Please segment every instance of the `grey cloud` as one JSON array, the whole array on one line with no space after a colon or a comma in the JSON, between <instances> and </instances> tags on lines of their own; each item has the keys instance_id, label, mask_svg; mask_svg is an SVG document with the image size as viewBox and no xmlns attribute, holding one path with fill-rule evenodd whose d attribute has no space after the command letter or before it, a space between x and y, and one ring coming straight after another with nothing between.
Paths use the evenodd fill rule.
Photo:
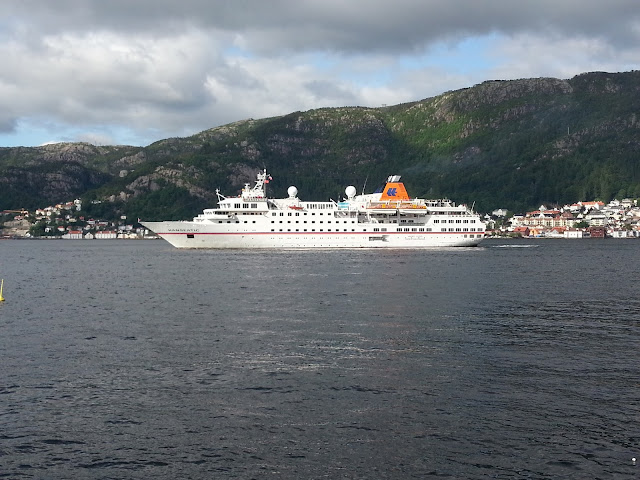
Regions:
<instances>
[{"instance_id":1,"label":"grey cloud","mask_svg":"<svg viewBox=\"0 0 640 480\"><path fill-rule=\"evenodd\" d=\"M337 83L325 80L314 80L305 83L304 86L311 95L320 100L324 100L332 98L334 102L340 101L342 105L354 105L361 100L351 91L337 84Z\"/></svg>"},{"instance_id":2,"label":"grey cloud","mask_svg":"<svg viewBox=\"0 0 640 480\"><path fill-rule=\"evenodd\" d=\"M33 117L53 125L85 129L96 138L123 130L135 131L143 141L191 133L248 117L257 118L324 106L372 105L415 100L490 78L531 75L577 74L593 66L637 65L640 25L640 9L634 0L343 0L4 0L0 2L0 112L0 133L11 133ZM418 70L395 71L398 56L429 52L429 46L492 33L504 34L509 40L498 54L507 60L492 68L493 77L479 78L427 65ZM383 62L388 76L380 87L364 87L357 81L382 70L376 63ZM583 51L557 53L558 46L565 43ZM594 53L590 47L596 43L599 50ZM321 66L323 56L330 60Z\"/></svg>"},{"instance_id":3,"label":"grey cloud","mask_svg":"<svg viewBox=\"0 0 640 480\"><path fill-rule=\"evenodd\" d=\"M18 121L17 117L1 115L0 118L0 132L5 133L13 133L16 129Z\"/></svg>"},{"instance_id":4,"label":"grey cloud","mask_svg":"<svg viewBox=\"0 0 640 480\"><path fill-rule=\"evenodd\" d=\"M144 32L162 36L191 27L238 34L244 37L250 50L277 54L284 50L387 51L422 48L432 42L455 38L465 35L479 35L495 32L505 33L550 31L566 35L599 36L616 45L639 37L640 11L636 0L484 0L349 0L316 0L303 2L288 0L182 0L108 0L5 0L0 8L5 17L28 18L43 32L95 30L104 30L135 33Z\"/></svg>"}]
</instances>

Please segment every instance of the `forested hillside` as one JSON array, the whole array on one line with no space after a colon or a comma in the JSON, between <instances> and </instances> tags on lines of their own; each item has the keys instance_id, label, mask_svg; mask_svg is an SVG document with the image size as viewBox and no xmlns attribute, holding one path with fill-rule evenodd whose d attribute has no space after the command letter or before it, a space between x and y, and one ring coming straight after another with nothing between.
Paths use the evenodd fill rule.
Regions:
<instances>
[{"instance_id":1,"label":"forested hillside","mask_svg":"<svg viewBox=\"0 0 640 480\"><path fill-rule=\"evenodd\" d=\"M145 147L111 146L100 147L84 144L61 144L30 148L0 148L0 209L32 208L77 198L103 201L93 204L94 215L127 215L131 218L160 219L190 218L215 202L215 188L228 195L236 194L245 182L253 181L257 169L267 168L275 180L269 185L275 195L284 195L289 185L297 185L302 200L338 199L348 184L370 192L390 174L401 174L410 192L416 196L449 197L459 202L475 203L476 209L487 212L500 206L517 212L546 203L566 203L580 200L640 197L640 71L621 73L588 73L566 80L546 78L488 82L412 103L380 108L345 107L296 112L277 118L247 120L207 130L191 137L166 139Z\"/></svg>"}]
</instances>

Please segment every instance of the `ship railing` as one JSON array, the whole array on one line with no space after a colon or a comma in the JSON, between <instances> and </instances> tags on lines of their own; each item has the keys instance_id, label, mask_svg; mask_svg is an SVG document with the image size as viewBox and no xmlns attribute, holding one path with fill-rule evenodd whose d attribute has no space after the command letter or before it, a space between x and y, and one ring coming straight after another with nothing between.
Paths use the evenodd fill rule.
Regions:
<instances>
[{"instance_id":1,"label":"ship railing","mask_svg":"<svg viewBox=\"0 0 640 480\"><path fill-rule=\"evenodd\" d=\"M416 201L387 201L385 202L369 202L366 207L368 209L395 209L424 210L428 207L422 202Z\"/></svg>"}]
</instances>

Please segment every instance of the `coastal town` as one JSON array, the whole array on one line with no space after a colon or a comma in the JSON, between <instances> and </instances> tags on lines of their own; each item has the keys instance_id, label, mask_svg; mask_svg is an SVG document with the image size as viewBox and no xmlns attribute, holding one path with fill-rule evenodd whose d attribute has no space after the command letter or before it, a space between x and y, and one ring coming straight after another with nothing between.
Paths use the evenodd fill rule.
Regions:
<instances>
[{"instance_id":1,"label":"coastal town","mask_svg":"<svg viewBox=\"0 0 640 480\"><path fill-rule=\"evenodd\" d=\"M605 203L601 201L586 201L558 207L547 207L543 204L536 210L520 214L514 214L505 209L497 209L482 217L487 226L487 237L556 238L574 239L591 238L640 238L640 207L637 200L623 199ZM147 229L123 216L116 221L88 218L82 214L82 200L77 199L68 202L49 206L31 211L23 209L17 210L7 210L0 212L0 238L25 238L103 240L126 239L154 239L159 238Z\"/></svg>"},{"instance_id":2,"label":"coastal town","mask_svg":"<svg viewBox=\"0 0 640 480\"><path fill-rule=\"evenodd\" d=\"M85 217L82 213L82 201L77 199L68 202L45 207L30 211L25 209L15 210L7 210L0 212L0 237L5 238L79 239L90 240L136 239L157 238L153 233L144 228L129 221L126 216L122 216L116 221L110 221Z\"/></svg>"},{"instance_id":3,"label":"coastal town","mask_svg":"<svg viewBox=\"0 0 640 480\"><path fill-rule=\"evenodd\" d=\"M533 238L563 238L570 239L593 238L640 238L640 209L636 200L624 199L614 200L606 204L601 201L587 201L551 208L542 205L536 210L514 215L503 209L494 210L490 215L484 216L487 223L487 236L503 236Z\"/></svg>"}]
</instances>

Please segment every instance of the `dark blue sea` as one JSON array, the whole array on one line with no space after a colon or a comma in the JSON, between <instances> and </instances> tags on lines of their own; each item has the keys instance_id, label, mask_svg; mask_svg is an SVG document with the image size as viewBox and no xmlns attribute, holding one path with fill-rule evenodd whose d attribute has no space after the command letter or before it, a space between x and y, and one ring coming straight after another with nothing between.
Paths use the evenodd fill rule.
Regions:
<instances>
[{"instance_id":1,"label":"dark blue sea","mask_svg":"<svg viewBox=\"0 0 640 480\"><path fill-rule=\"evenodd\" d=\"M0 303L0 478L21 479L340 479L637 479L640 473L640 240L488 240L481 247L411 251L352 250L292 251L182 251L162 241L0 241L0 278L4 278L4 302Z\"/></svg>"}]
</instances>

